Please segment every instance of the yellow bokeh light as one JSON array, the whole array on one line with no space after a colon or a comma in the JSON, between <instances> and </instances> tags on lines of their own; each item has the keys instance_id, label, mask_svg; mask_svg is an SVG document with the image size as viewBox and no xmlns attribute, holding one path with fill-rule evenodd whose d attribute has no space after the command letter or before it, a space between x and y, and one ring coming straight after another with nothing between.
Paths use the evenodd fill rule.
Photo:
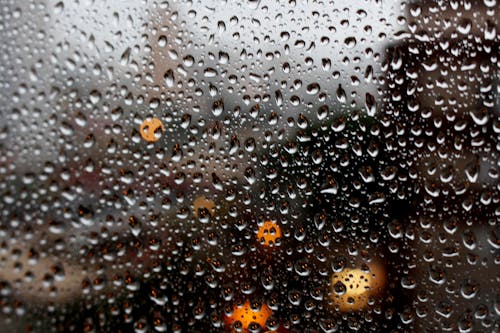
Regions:
<instances>
[{"instance_id":1,"label":"yellow bokeh light","mask_svg":"<svg viewBox=\"0 0 500 333\"><path fill-rule=\"evenodd\" d=\"M368 304L370 297L377 295L385 285L385 272L381 264L369 264L368 270L354 269L344 269L343 271L333 274L331 279L332 297L334 304L339 310L343 312L363 310Z\"/></svg>"},{"instance_id":2,"label":"yellow bokeh light","mask_svg":"<svg viewBox=\"0 0 500 333\"><path fill-rule=\"evenodd\" d=\"M215 204L213 200L208 199L204 196L200 196L195 199L193 203L193 213L195 217L199 217L199 210L202 209L206 209L211 216L214 216L215 212Z\"/></svg>"},{"instance_id":3,"label":"yellow bokeh light","mask_svg":"<svg viewBox=\"0 0 500 333\"><path fill-rule=\"evenodd\" d=\"M139 131L143 139L149 142L154 142L158 140L160 138L161 134L165 132L165 128L163 124L159 119L155 118L149 118L144 120L140 126L140 127Z\"/></svg>"},{"instance_id":4,"label":"yellow bokeh light","mask_svg":"<svg viewBox=\"0 0 500 333\"><path fill-rule=\"evenodd\" d=\"M271 316L272 310L265 304L261 305L260 309L256 310L252 309L250 302L246 301L243 305L235 306L232 315L227 317L227 325L231 326L238 321L241 323L241 328L246 332L249 325L253 322L257 323L262 327L260 328L265 328L267 319Z\"/></svg>"},{"instance_id":5,"label":"yellow bokeh light","mask_svg":"<svg viewBox=\"0 0 500 333\"><path fill-rule=\"evenodd\" d=\"M278 224L271 221L265 221L264 224L260 225L258 231L257 236L257 240L266 246L271 246L275 244L277 239L282 237L281 236L281 230Z\"/></svg>"}]
</instances>

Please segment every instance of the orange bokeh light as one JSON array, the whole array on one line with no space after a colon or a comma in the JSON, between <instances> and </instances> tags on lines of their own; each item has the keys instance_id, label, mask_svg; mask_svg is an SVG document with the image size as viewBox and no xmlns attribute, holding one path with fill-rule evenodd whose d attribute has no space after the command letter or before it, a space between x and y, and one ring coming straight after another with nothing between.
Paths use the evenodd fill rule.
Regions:
<instances>
[{"instance_id":1,"label":"orange bokeh light","mask_svg":"<svg viewBox=\"0 0 500 333\"><path fill-rule=\"evenodd\" d=\"M149 142L154 142L158 140L160 138L161 134L165 132L165 128L162 122L157 118L147 118L141 123L139 131L143 139Z\"/></svg>"},{"instance_id":2,"label":"orange bokeh light","mask_svg":"<svg viewBox=\"0 0 500 333\"><path fill-rule=\"evenodd\" d=\"M260 308L256 312L252 308L249 301L246 301L243 305L235 306L233 312L231 316L226 317L226 323L231 326L238 321L241 323L241 327L245 332L250 324L250 323L254 322L258 324L263 328L265 328L267 319L269 318L272 313L272 311L266 304L262 304Z\"/></svg>"},{"instance_id":3,"label":"orange bokeh light","mask_svg":"<svg viewBox=\"0 0 500 333\"><path fill-rule=\"evenodd\" d=\"M276 243L276 239L281 238L281 230L278 224L271 221L265 221L264 224L260 225L258 231L257 236L257 240L266 246L272 246Z\"/></svg>"}]
</instances>

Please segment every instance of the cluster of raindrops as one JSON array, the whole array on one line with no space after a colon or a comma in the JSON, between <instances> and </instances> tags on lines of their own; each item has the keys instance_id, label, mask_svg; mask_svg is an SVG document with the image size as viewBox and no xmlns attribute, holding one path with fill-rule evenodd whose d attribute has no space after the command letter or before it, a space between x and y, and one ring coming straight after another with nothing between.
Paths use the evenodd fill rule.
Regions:
<instances>
[{"instance_id":1,"label":"cluster of raindrops","mask_svg":"<svg viewBox=\"0 0 500 333\"><path fill-rule=\"evenodd\" d=\"M498 277L495 269L499 262L499 142L500 129L496 1L413 1L379 2L231 0L133 1L5 0L0 15L0 239L0 332L326 332L369 332L498 331Z\"/></svg>"}]
</instances>

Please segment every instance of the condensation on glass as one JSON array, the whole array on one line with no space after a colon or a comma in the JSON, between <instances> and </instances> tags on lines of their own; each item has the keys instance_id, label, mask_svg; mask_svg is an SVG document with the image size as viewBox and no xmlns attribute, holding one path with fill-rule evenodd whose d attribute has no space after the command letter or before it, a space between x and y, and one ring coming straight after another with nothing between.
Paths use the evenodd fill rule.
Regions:
<instances>
[{"instance_id":1,"label":"condensation on glass","mask_svg":"<svg viewBox=\"0 0 500 333\"><path fill-rule=\"evenodd\" d=\"M184 1L4 0L0 12L0 332L439 332L495 332L499 330L499 171L498 5L495 0L344 1L266 0Z\"/></svg>"}]
</instances>

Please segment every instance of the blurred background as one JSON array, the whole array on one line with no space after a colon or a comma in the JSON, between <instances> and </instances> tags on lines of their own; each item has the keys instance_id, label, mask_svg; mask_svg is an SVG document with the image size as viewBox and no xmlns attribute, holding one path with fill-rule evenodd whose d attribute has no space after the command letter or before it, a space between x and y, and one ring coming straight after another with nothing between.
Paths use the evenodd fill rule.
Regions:
<instances>
[{"instance_id":1,"label":"blurred background","mask_svg":"<svg viewBox=\"0 0 500 333\"><path fill-rule=\"evenodd\" d=\"M493 1L364 1L352 4L332 1L56 1L5 1L0 12L0 322L0 332L440 332L496 332L499 327L498 250L499 148L497 3Z\"/></svg>"}]
</instances>

